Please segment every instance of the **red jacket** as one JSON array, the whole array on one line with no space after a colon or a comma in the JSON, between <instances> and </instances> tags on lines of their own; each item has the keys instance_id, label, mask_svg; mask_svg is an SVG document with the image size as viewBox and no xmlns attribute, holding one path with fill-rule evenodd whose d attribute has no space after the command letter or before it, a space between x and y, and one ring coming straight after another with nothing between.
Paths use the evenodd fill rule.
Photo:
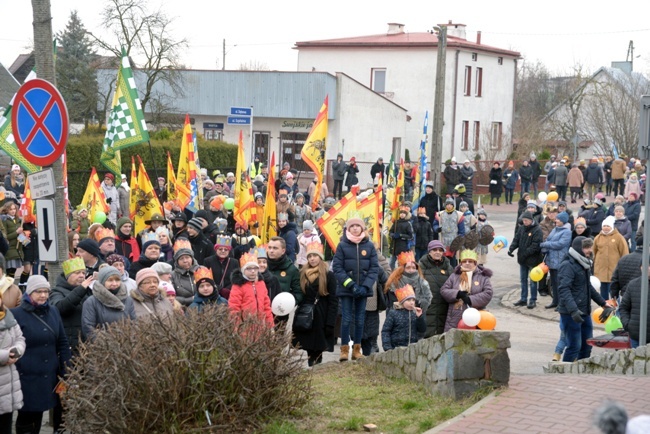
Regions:
<instances>
[{"instance_id":1,"label":"red jacket","mask_svg":"<svg viewBox=\"0 0 650 434\"><path fill-rule=\"evenodd\" d=\"M232 285L230 295L228 302L228 307L235 318L242 319L244 312L249 314L258 315L264 318L271 328L274 326L274 322L269 295L265 284L263 280L259 280L255 282L248 281L243 276L241 270L237 270L232 273Z\"/></svg>"}]
</instances>

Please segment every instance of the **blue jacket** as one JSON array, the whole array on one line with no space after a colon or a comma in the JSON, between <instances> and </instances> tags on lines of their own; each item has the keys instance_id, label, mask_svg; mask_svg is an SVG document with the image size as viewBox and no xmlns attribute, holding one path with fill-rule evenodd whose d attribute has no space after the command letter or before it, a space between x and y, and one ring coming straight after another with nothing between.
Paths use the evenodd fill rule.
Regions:
<instances>
[{"instance_id":1,"label":"blue jacket","mask_svg":"<svg viewBox=\"0 0 650 434\"><path fill-rule=\"evenodd\" d=\"M344 232L338 245L332 263L332 268L338 283L336 293L336 297L353 297L353 285L355 284L361 288L365 288L367 298L373 295L372 287L377 280L379 273L379 267L377 253L373 243L366 236L358 245L348 240L345 232Z\"/></svg>"},{"instance_id":2,"label":"blue jacket","mask_svg":"<svg viewBox=\"0 0 650 434\"><path fill-rule=\"evenodd\" d=\"M542 253L546 253L545 264L551 269L559 269L561 262L565 259L572 241L572 233L570 225L567 223L561 227L557 227L552 230L545 241L541 243Z\"/></svg>"},{"instance_id":3,"label":"blue jacket","mask_svg":"<svg viewBox=\"0 0 650 434\"><path fill-rule=\"evenodd\" d=\"M211 296L204 296L198 293L198 289L193 301L188 307L192 309L196 309L200 312L202 312L205 306L212 305L212 304L219 305L226 305L227 307L228 302L225 298L221 297L215 288Z\"/></svg>"},{"instance_id":4,"label":"blue jacket","mask_svg":"<svg viewBox=\"0 0 650 434\"><path fill-rule=\"evenodd\" d=\"M29 302L29 296L25 294L20 305L11 310L21 329L26 342L26 350L24 355L17 361L16 366L19 373L24 402L23 411L36 412L43 412L52 408L57 404L54 391L58 382L58 376L63 376L66 364L71 360L71 351L63 324L58 309L47 304L36 307Z\"/></svg>"},{"instance_id":5,"label":"blue jacket","mask_svg":"<svg viewBox=\"0 0 650 434\"><path fill-rule=\"evenodd\" d=\"M278 235L282 237L285 241L286 245L286 254L292 262L296 261L297 252L296 248L298 244L297 239L297 231L295 222L287 222L286 226L282 228L279 228L279 232Z\"/></svg>"},{"instance_id":6,"label":"blue jacket","mask_svg":"<svg viewBox=\"0 0 650 434\"><path fill-rule=\"evenodd\" d=\"M505 187L507 189L514 189L519 178L519 174L516 169L512 169L512 170L507 169L504 171Z\"/></svg>"},{"instance_id":7,"label":"blue jacket","mask_svg":"<svg viewBox=\"0 0 650 434\"><path fill-rule=\"evenodd\" d=\"M558 310L560 314L571 314L579 310L584 315L589 315L591 311L591 300L595 301L599 306L603 306L606 302L590 283L591 270L583 268L577 260L571 256L571 252L576 252L570 247L569 253L564 261L561 263L558 274L558 281L559 305Z\"/></svg>"},{"instance_id":8,"label":"blue jacket","mask_svg":"<svg viewBox=\"0 0 650 434\"><path fill-rule=\"evenodd\" d=\"M388 310L381 334L384 352L398 347L407 346L418 341L418 332L423 334L426 330L425 312L418 318L414 311L410 311L405 309L400 306L392 309Z\"/></svg>"},{"instance_id":9,"label":"blue jacket","mask_svg":"<svg viewBox=\"0 0 650 434\"><path fill-rule=\"evenodd\" d=\"M632 231L636 231L638 228L639 219L641 210L641 203L637 200L633 202L626 202L624 205L625 212L625 216L629 219L632 225Z\"/></svg>"}]
</instances>

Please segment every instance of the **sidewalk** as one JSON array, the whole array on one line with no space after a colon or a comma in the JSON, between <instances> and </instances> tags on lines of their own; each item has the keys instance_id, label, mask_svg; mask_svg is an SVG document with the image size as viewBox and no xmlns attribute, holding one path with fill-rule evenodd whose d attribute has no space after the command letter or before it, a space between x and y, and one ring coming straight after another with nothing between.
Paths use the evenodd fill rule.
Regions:
<instances>
[{"instance_id":1,"label":"sidewalk","mask_svg":"<svg viewBox=\"0 0 650 434\"><path fill-rule=\"evenodd\" d=\"M587 375L576 376L566 375L532 375L530 376L512 376L508 388L491 395L476 406L455 418L427 432L427 434L442 433L520 433L601 433L592 423L593 411L608 399L616 400L624 405L630 418L649 413L647 391L650 387L650 377L599 376Z\"/></svg>"}]
</instances>

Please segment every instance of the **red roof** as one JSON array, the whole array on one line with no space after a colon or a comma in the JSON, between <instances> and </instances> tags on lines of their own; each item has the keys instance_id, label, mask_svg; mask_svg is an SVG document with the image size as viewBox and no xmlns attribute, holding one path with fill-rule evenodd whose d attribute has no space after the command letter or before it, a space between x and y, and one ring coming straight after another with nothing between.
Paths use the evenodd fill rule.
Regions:
<instances>
[{"instance_id":1,"label":"red roof","mask_svg":"<svg viewBox=\"0 0 650 434\"><path fill-rule=\"evenodd\" d=\"M317 47L343 48L348 47L384 48L389 47L438 47L438 39L436 35L428 32L419 32L417 33L407 33L383 34L345 38L296 42L295 47L299 49ZM520 52L512 51L468 41L459 37L448 36L447 45L448 48L464 48L468 50L488 52L514 57L520 57Z\"/></svg>"}]
</instances>

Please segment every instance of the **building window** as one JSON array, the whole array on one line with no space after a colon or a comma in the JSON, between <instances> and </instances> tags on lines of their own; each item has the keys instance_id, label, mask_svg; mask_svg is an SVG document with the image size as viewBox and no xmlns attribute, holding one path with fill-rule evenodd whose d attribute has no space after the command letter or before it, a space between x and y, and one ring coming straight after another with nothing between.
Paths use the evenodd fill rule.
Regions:
<instances>
[{"instance_id":1,"label":"building window","mask_svg":"<svg viewBox=\"0 0 650 434\"><path fill-rule=\"evenodd\" d=\"M255 154L260 156L260 161L265 164L269 164L269 150L270 136L270 132L266 132L254 131L253 134L254 140Z\"/></svg>"},{"instance_id":2,"label":"building window","mask_svg":"<svg viewBox=\"0 0 650 434\"><path fill-rule=\"evenodd\" d=\"M499 65L503 65L503 57L498 57L498 63Z\"/></svg>"},{"instance_id":3,"label":"building window","mask_svg":"<svg viewBox=\"0 0 650 434\"><path fill-rule=\"evenodd\" d=\"M210 129L206 129L205 131L204 129L204 136L206 140L222 141L223 137L223 130Z\"/></svg>"},{"instance_id":4,"label":"building window","mask_svg":"<svg viewBox=\"0 0 650 434\"><path fill-rule=\"evenodd\" d=\"M491 149L501 149L502 133L502 122L493 122L491 128L491 136L490 145Z\"/></svg>"},{"instance_id":5,"label":"building window","mask_svg":"<svg viewBox=\"0 0 650 434\"><path fill-rule=\"evenodd\" d=\"M481 97L482 95L482 69L484 68L477 67L476 69L475 82L475 96L477 97Z\"/></svg>"},{"instance_id":6,"label":"building window","mask_svg":"<svg viewBox=\"0 0 650 434\"><path fill-rule=\"evenodd\" d=\"M477 53L472 53L472 59L473 61L477 61Z\"/></svg>"},{"instance_id":7,"label":"building window","mask_svg":"<svg viewBox=\"0 0 650 434\"><path fill-rule=\"evenodd\" d=\"M465 70L464 91L464 95L466 96L470 96L471 94L471 74L472 76L471 70L471 66L466 66Z\"/></svg>"},{"instance_id":8,"label":"building window","mask_svg":"<svg viewBox=\"0 0 650 434\"><path fill-rule=\"evenodd\" d=\"M372 90L378 93L384 93L386 90L386 68L372 68L371 87Z\"/></svg>"},{"instance_id":9,"label":"building window","mask_svg":"<svg viewBox=\"0 0 650 434\"><path fill-rule=\"evenodd\" d=\"M479 150L480 140L480 121L474 121L474 129L473 133L474 146L474 150Z\"/></svg>"},{"instance_id":10,"label":"building window","mask_svg":"<svg viewBox=\"0 0 650 434\"><path fill-rule=\"evenodd\" d=\"M392 155L395 156L400 156L401 154L401 138L399 137L394 137L392 140ZM399 157L395 159L399 160Z\"/></svg>"},{"instance_id":11,"label":"building window","mask_svg":"<svg viewBox=\"0 0 650 434\"><path fill-rule=\"evenodd\" d=\"M469 121L462 121L462 135L461 150L465 150L464 151L468 150L469 142Z\"/></svg>"}]
</instances>

